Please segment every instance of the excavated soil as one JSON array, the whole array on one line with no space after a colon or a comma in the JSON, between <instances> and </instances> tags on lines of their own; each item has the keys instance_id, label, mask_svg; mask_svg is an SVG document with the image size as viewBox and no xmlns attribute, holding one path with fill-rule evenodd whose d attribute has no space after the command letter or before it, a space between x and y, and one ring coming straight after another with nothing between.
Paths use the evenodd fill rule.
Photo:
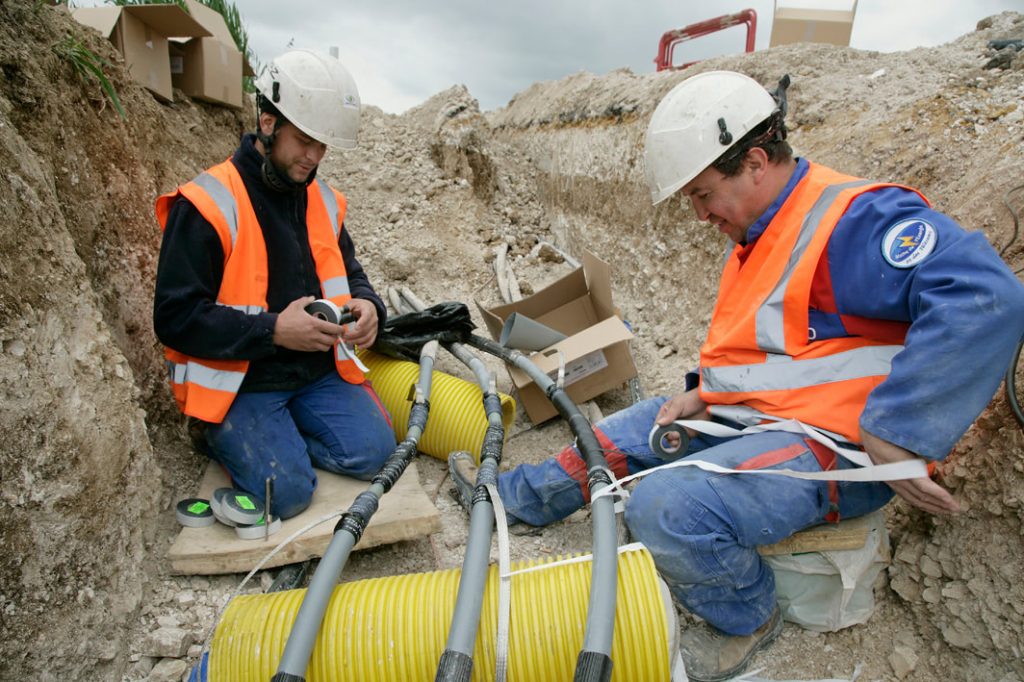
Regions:
<instances>
[{"instance_id":1,"label":"excavated soil","mask_svg":"<svg viewBox=\"0 0 1024 682\"><path fill-rule=\"evenodd\" d=\"M43 3L11 0L0 5L0 365L0 543L0 679L178 680L192 663L217 610L241 576L173 577L164 557L176 530L172 503L193 492L204 460L191 450L169 397L149 310L160 233L151 212L153 198L229 154L254 115L191 102L162 105L130 81L111 45ZM504 243L524 296L572 270L544 241L577 258L586 248L614 264L614 300L637 334L632 349L647 395L676 391L708 324L724 239L677 202L652 209L643 184L641 153L645 123L660 97L683 77L710 69L736 69L768 85L789 72L791 140L798 153L849 173L916 186L968 229L983 231L999 249L1010 241L1015 225L1003 198L1024 179L1024 52L992 54L988 40L1024 37L1024 14L1006 13L980 21L977 30L943 46L886 54L820 45L798 45L706 61L682 73L589 75L535 84L498 111L481 112L471 94L458 85L398 117L366 106L358 151L328 154L320 172L350 198L349 227L377 289L408 285L425 301L500 302L493 266L496 249ZM985 680L1019 682L1024 678L1023 540L1024 438L1000 393L942 466L944 478L966 510L950 518L933 518L897 502L887 509L894 559L875 586L876 610L868 624L821 635L788 624L779 642L755 660L763 676L778 679L848 678L859 668L861 680ZM443 531L424 540L354 553L344 580L458 567L465 551L466 517L452 500L443 463L424 456L419 461L420 480L442 513ZM512 538L513 558L534 558L590 548L590 518L583 510L561 524ZM557 420L535 427L520 413L505 451L507 464L541 460L569 441L569 430ZM121 121L96 83L81 79L55 49L70 34L103 59L129 117ZM599 397L595 407L606 414L630 404L627 389ZM1015 242L1004 255L1014 270L1024 267L1024 242ZM440 369L468 377L464 369L445 356ZM273 577L263 574L245 591L262 591ZM490 361L505 391L511 390L505 371ZM1024 191L1008 196L1016 211L1024 207Z\"/></svg>"}]
</instances>

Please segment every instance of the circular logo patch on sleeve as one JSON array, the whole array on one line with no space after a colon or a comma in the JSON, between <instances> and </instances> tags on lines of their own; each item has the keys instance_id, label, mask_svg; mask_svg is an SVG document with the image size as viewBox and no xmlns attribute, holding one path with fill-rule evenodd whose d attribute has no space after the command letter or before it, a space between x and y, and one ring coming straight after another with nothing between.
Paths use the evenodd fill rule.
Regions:
<instances>
[{"instance_id":1,"label":"circular logo patch on sleeve","mask_svg":"<svg viewBox=\"0 0 1024 682\"><path fill-rule=\"evenodd\" d=\"M937 235L935 227L926 221L918 219L911 219L897 223L888 229L883 239L881 249L885 260L894 267L903 269L912 267L923 261L935 248L937 241Z\"/></svg>"}]
</instances>

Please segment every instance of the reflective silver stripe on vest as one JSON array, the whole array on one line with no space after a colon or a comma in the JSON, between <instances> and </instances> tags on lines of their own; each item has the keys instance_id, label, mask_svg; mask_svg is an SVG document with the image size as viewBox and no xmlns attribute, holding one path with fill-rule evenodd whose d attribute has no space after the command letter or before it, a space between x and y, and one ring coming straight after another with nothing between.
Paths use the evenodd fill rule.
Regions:
<instances>
[{"instance_id":1,"label":"reflective silver stripe on vest","mask_svg":"<svg viewBox=\"0 0 1024 682\"><path fill-rule=\"evenodd\" d=\"M342 295L350 295L349 283L346 276L340 276L326 280L322 285L323 291L325 298L331 298Z\"/></svg>"},{"instance_id":2,"label":"reflective silver stripe on vest","mask_svg":"<svg viewBox=\"0 0 1024 682\"><path fill-rule=\"evenodd\" d=\"M206 191L222 214L229 228L232 248L233 248L237 239L238 225L238 208L234 197L228 188L223 185L219 180L208 172L204 172L192 181Z\"/></svg>"},{"instance_id":3,"label":"reflective silver stripe on vest","mask_svg":"<svg viewBox=\"0 0 1024 682\"><path fill-rule=\"evenodd\" d=\"M174 363L167 360L171 381L176 384L192 383L213 390L237 393L245 376L244 372L220 370L213 369L192 361L185 363Z\"/></svg>"},{"instance_id":4,"label":"reflective silver stripe on vest","mask_svg":"<svg viewBox=\"0 0 1024 682\"><path fill-rule=\"evenodd\" d=\"M256 315L266 311L265 307L256 305L225 304L217 303L217 305L220 305L240 311L249 315Z\"/></svg>"},{"instance_id":5,"label":"reflective silver stripe on vest","mask_svg":"<svg viewBox=\"0 0 1024 682\"><path fill-rule=\"evenodd\" d=\"M333 191L328 184L317 177L316 181L319 187L320 193L329 217L336 240L339 238L340 230L340 220L338 203Z\"/></svg>"},{"instance_id":6,"label":"reflective silver stripe on vest","mask_svg":"<svg viewBox=\"0 0 1024 682\"><path fill-rule=\"evenodd\" d=\"M862 347L819 358L800 360L794 360L786 356L769 356L769 360L763 363L722 367L701 367L702 390L706 392L751 392L798 389L835 382L874 376L883 376L889 374L892 358L904 349L902 345L888 345Z\"/></svg>"},{"instance_id":7,"label":"reflective silver stripe on vest","mask_svg":"<svg viewBox=\"0 0 1024 682\"><path fill-rule=\"evenodd\" d=\"M804 255L809 244L819 228L824 215L834 202L839 193L847 189L869 184L868 180L857 180L826 187L814 205L805 216L798 237L782 275L771 293L762 304L756 315L756 341L759 349L768 353L785 353L785 330L783 306L786 289L798 264Z\"/></svg>"},{"instance_id":8,"label":"reflective silver stripe on vest","mask_svg":"<svg viewBox=\"0 0 1024 682\"><path fill-rule=\"evenodd\" d=\"M772 415L762 412L741 404L734 405L709 405L707 409L712 416L722 418L744 426L754 426L773 421L777 422L786 420L785 418ZM848 437L814 425L808 425L835 441L846 443L850 442Z\"/></svg>"}]
</instances>

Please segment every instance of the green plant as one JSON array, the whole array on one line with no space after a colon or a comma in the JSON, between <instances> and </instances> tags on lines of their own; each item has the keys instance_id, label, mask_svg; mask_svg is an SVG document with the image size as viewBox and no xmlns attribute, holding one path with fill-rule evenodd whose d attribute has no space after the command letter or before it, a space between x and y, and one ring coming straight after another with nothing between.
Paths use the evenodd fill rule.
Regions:
<instances>
[{"instance_id":1,"label":"green plant","mask_svg":"<svg viewBox=\"0 0 1024 682\"><path fill-rule=\"evenodd\" d=\"M88 81L96 81L109 99L122 119L127 120L126 113L112 84L103 69L110 66L109 62L100 57L86 47L74 36L68 35L62 40L52 46L52 50L57 56L70 64L79 78Z\"/></svg>"},{"instance_id":2,"label":"green plant","mask_svg":"<svg viewBox=\"0 0 1024 682\"><path fill-rule=\"evenodd\" d=\"M255 72L259 73L259 62L249 43L248 35L243 23L240 12L235 4L229 0L197 0L197 1L222 15L238 50L242 53ZM119 6L142 4L165 4L176 3L186 11L189 11L183 0L107 0L112 4ZM243 82L246 92L254 92L255 88L251 77L245 77Z\"/></svg>"}]
</instances>

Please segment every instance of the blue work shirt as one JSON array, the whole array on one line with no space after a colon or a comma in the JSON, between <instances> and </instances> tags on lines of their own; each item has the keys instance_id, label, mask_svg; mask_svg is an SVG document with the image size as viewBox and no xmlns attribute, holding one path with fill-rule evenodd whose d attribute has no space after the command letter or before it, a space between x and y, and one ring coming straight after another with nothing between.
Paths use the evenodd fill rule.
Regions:
<instances>
[{"instance_id":1,"label":"blue work shirt","mask_svg":"<svg viewBox=\"0 0 1024 682\"><path fill-rule=\"evenodd\" d=\"M853 336L843 318L849 316L909 324L903 350L893 358L890 375L870 394L859 423L866 431L928 459L943 459L989 402L996 391L1024 331L1024 287L980 232L967 232L948 216L931 209L917 193L898 187L885 187L857 196L839 220L828 243L827 256L836 313L810 309L809 336L818 339ZM883 246L890 229L910 219L931 225L935 242L932 252L910 267L887 260ZM748 246L759 238L810 166L806 159L797 159L797 168L779 196L747 231Z\"/></svg>"}]
</instances>

